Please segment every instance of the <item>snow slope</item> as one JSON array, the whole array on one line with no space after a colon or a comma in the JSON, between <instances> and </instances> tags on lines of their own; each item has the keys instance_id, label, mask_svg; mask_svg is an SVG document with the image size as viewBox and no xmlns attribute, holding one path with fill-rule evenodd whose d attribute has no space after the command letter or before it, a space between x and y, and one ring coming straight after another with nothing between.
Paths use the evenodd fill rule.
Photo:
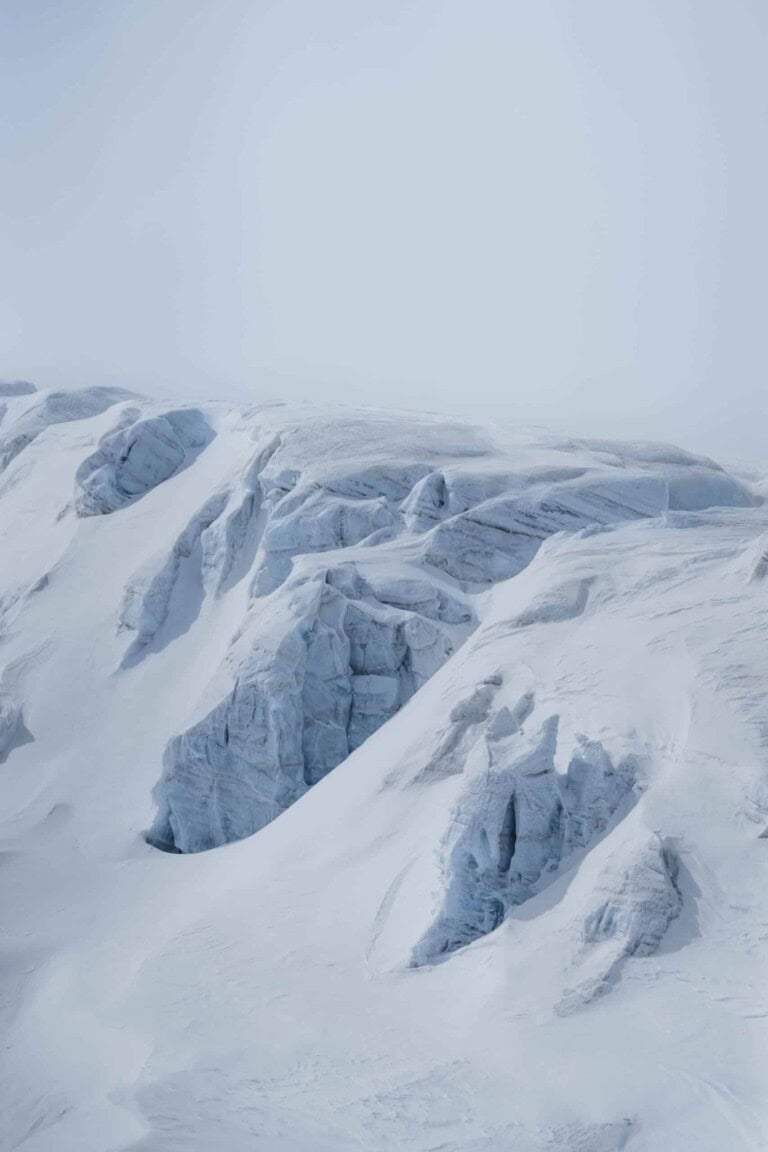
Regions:
<instances>
[{"instance_id":1,"label":"snow slope","mask_svg":"<svg viewBox=\"0 0 768 1152\"><path fill-rule=\"evenodd\" d=\"M35 1152L336 1152L405 1149L421 1152L713 1152L768 1148L768 770L768 582L768 516L762 495L701 457L657 445L574 441L472 428L426 416L282 406L176 408L108 389L45 395L16 384L0 388L0 854L2 915L0 1147Z\"/></svg>"}]
</instances>

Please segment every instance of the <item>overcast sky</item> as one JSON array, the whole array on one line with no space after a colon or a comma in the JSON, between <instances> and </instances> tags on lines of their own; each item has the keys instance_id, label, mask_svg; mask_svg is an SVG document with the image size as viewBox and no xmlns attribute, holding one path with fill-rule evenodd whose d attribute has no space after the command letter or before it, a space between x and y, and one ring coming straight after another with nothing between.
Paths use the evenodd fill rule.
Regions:
<instances>
[{"instance_id":1,"label":"overcast sky","mask_svg":"<svg viewBox=\"0 0 768 1152\"><path fill-rule=\"evenodd\" d=\"M110 382L189 397L305 397L461 411L470 415L569 426L578 432L668 438L710 451L768 453L766 353L768 5L762 0L164 0L2 0L0 10L0 376L27 376L43 387Z\"/></svg>"}]
</instances>

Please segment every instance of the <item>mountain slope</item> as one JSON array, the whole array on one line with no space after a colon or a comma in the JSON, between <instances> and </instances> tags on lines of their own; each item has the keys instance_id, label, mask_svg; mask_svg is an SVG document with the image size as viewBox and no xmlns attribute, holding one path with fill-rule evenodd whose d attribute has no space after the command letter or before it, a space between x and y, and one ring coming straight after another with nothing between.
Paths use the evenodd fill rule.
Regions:
<instances>
[{"instance_id":1,"label":"mountain slope","mask_svg":"<svg viewBox=\"0 0 768 1152\"><path fill-rule=\"evenodd\" d=\"M3 887L3 1147L42 1150L449 1150L758 1149L766 1145L766 825L766 515L761 497L710 462L673 449L516 436L398 414L285 407L176 409L99 389L69 396L8 392L0 432L0 530L4 560L0 593L0 768Z\"/></svg>"}]
</instances>

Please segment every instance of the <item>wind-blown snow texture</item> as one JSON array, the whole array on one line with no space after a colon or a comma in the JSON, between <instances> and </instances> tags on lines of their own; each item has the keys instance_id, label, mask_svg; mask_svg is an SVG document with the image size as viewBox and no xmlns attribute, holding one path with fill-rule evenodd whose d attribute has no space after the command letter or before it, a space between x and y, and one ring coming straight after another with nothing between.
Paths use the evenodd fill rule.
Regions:
<instances>
[{"instance_id":1,"label":"wind-blown snow texture","mask_svg":"<svg viewBox=\"0 0 768 1152\"><path fill-rule=\"evenodd\" d=\"M543 1151L717 1152L768 1147L766 951L768 786L768 616L764 602L768 523L762 491L679 449L481 430L426 416L293 407L168 406L113 389L44 394L23 383L0 384L0 755L3 949L0 1006L4 1039L0 1146L34 1152L241 1152Z\"/></svg>"}]
</instances>

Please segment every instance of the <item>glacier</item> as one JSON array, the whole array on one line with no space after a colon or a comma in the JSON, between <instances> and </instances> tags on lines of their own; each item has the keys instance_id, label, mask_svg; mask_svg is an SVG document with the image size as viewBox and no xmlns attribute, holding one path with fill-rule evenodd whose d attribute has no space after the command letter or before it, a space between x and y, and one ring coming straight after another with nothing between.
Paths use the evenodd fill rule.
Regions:
<instances>
[{"instance_id":1,"label":"glacier","mask_svg":"<svg viewBox=\"0 0 768 1152\"><path fill-rule=\"evenodd\" d=\"M261 517L251 579L252 602L241 629L243 634L227 655L229 690L206 715L168 743L155 796L159 812L148 837L153 844L184 852L204 850L252 834L281 813L392 716L453 653L471 628L473 593L521 572L550 535L658 515L672 507L695 508L708 501L747 507L755 497L713 465L675 455L662 476L647 471L654 457L642 449L609 472L598 457L587 466L543 466L523 472L488 469L488 452L474 456L483 463L474 469L437 448L431 471L417 459L405 459L400 467L316 462L308 471L303 443L297 453L290 433L278 432L269 449L248 467L256 499L249 513ZM132 588L123 621L143 644L167 613L167 589L178 569L178 556L192 551L190 540L200 536L205 566L206 537L219 517L220 492L196 515L138 601ZM367 573L386 572L391 569L390 587L376 592ZM566 602L532 610L552 615L572 611ZM358 557L328 568L328 555ZM225 548L218 562L228 569L231 552ZM577 604L587 594L586 582L576 593Z\"/></svg>"},{"instance_id":2,"label":"glacier","mask_svg":"<svg viewBox=\"0 0 768 1152\"><path fill-rule=\"evenodd\" d=\"M0 385L0 856L2 899L0 1146L32 1152L346 1152L398 1148L416 1152L615 1152L745 1152L768 1145L765 974L768 909L766 485L679 447L556 436L537 429L473 426L440 416L304 404L167 403L110 387L51 393L11 381Z\"/></svg>"}]
</instances>

